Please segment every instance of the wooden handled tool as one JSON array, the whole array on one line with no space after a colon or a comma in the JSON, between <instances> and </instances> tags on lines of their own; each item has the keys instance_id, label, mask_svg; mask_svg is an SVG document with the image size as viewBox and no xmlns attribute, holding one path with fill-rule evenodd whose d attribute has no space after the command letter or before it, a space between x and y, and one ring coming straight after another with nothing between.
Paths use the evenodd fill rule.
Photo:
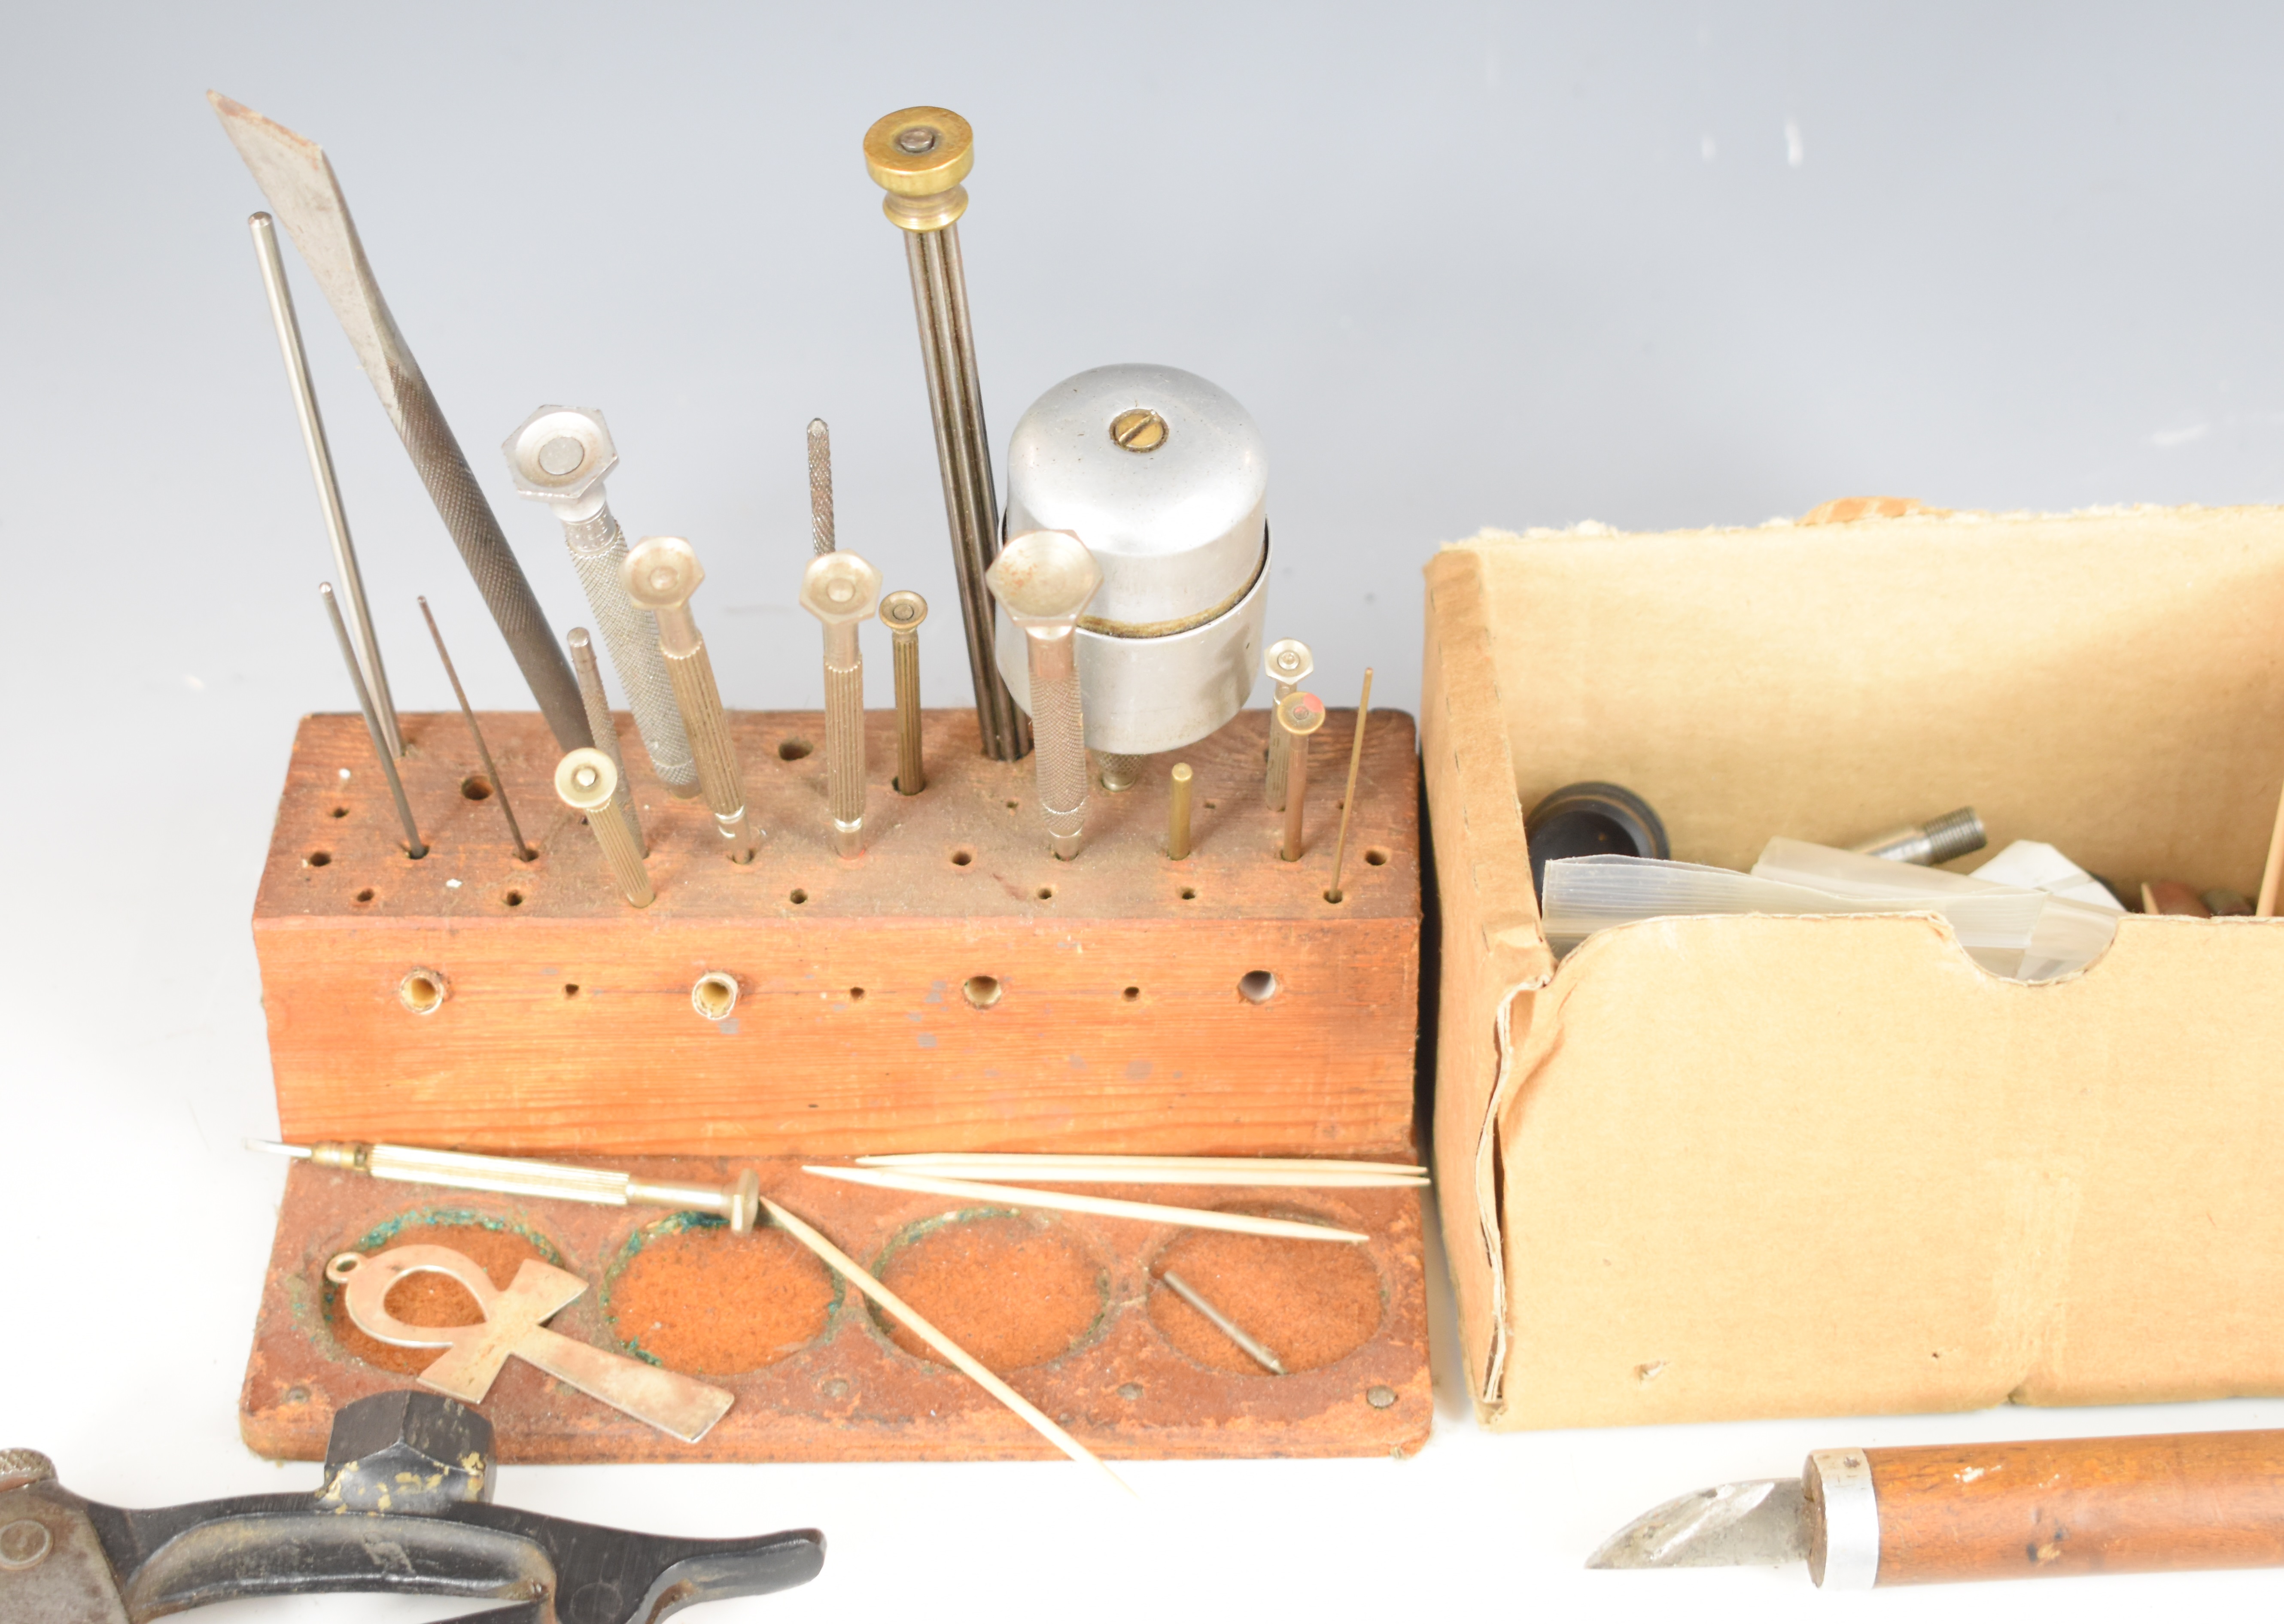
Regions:
<instances>
[{"instance_id":1,"label":"wooden handled tool","mask_svg":"<svg viewBox=\"0 0 2284 1624\"><path fill-rule=\"evenodd\" d=\"M2284 1432L2237 1432L1814 1452L1801 1479L1733 1483L1668 1502L1626 1526L1590 1558L1588 1566L1611 1568L1782 1564L1805 1557L1815 1583L1849 1588L2068 1574L2284 1566Z\"/></svg>"}]
</instances>

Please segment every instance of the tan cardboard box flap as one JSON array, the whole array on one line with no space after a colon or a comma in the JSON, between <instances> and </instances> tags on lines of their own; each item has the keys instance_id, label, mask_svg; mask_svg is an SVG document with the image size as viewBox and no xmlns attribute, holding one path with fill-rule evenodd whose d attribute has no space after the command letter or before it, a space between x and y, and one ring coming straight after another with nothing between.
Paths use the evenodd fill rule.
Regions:
<instances>
[{"instance_id":1,"label":"tan cardboard box flap","mask_svg":"<svg viewBox=\"0 0 2284 1624\"><path fill-rule=\"evenodd\" d=\"M2108 879L2255 887L2284 772L2284 511L2141 510L2041 519L1950 515L1664 536L1483 535L1431 564L1424 738L1445 923L1435 1146L1464 1341L1482 1410L1498 1425L1558 1425L2284 1392L2284 1188L2272 1165L2284 1129L2284 922L2134 918L2083 976L2035 988L1985 975L1933 918L1706 919L1651 922L1602 934L1554 970L1537 933L1520 818L1548 790L1586 777L1624 782L1660 808L1678 858L1746 867L1772 834L1842 844L1967 802L1982 810L1994 841L2045 839Z\"/></svg>"}]
</instances>

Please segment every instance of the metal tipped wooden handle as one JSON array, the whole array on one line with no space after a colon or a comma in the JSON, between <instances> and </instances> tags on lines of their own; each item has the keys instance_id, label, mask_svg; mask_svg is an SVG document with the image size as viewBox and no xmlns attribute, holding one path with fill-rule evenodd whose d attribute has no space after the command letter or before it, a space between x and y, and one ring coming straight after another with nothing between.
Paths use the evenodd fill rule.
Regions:
<instances>
[{"instance_id":1,"label":"metal tipped wooden handle","mask_svg":"<svg viewBox=\"0 0 2284 1624\"><path fill-rule=\"evenodd\" d=\"M1811 1532L1810 1570L1818 1583L1890 1585L2052 1575L2284 1566L2284 1432L2266 1431L1960 1445L1820 1453L1811 1456L1803 1481Z\"/></svg>"}]
</instances>

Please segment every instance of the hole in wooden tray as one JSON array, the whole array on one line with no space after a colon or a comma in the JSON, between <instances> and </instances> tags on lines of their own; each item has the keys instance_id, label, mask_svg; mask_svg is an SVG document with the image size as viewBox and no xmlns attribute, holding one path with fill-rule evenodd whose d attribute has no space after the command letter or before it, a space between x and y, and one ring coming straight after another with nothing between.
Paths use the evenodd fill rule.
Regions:
<instances>
[{"instance_id":1,"label":"hole in wooden tray","mask_svg":"<svg viewBox=\"0 0 2284 1624\"><path fill-rule=\"evenodd\" d=\"M1004 803L1005 809L1013 812L1019 809L1019 801L1010 800Z\"/></svg>"},{"instance_id":2,"label":"hole in wooden tray","mask_svg":"<svg viewBox=\"0 0 2284 1624\"><path fill-rule=\"evenodd\" d=\"M866 989L862 987L853 987L849 989L849 997L851 1002L861 1002L866 997Z\"/></svg>"},{"instance_id":3,"label":"hole in wooden tray","mask_svg":"<svg viewBox=\"0 0 2284 1624\"><path fill-rule=\"evenodd\" d=\"M788 901L794 905L798 906L805 904L809 899L809 894L805 889L796 888L788 893Z\"/></svg>"},{"instance_id":4,"label":"hole in wooden tray","mask_svg":"<svg viewBox=\"0 0 2284 1624\"><path fill-rule=\"evenodd\" d=\"M494 792L492 785L482 775L473 775L462 779L459 791L465 799L473 801L481 801L489 798Z\"/></svg>"},{"instance_id":5,"label":"hole in wooden tray","mask_svg":"<svg viewBox=\"0 0 2284 1624\"><path fill-rule=\"evenodd\" d=\"M1138 1001L1141 995L1141 988L1138 986L1128 986L1122 989L1122 1000L1130 1003Z\"/></svg>"},{"instance_id":6,"label":"hole in wooden tray","mask_svg":"<svg viewBox=\"0 0 2284 1624\"><path fill-rule=\"evenodd\" d=\"M767 1367L811 1344L825 1332L841 1300L841 1284L813 1254L781 1230L768 1227L740 1236L711 1214L677 1214L636 1231L606 1274L600 1301L613 1332L627 1352L674 1370L702 1377L727 1377Z\"/></svg>"},{"instance_id":7,"label":"hole in wooden tray","mask_svg":"<svg viewBox=\"0 0 2284 1624\"><path fill-rule=\"evenodd\" d=\"M326 866L332 861L331 852L325 850L317 850L309 854L305 859L306 866L316 868Z\"/></svg>"},{"instance_id":8,"label":"hole in wooden tray","mask_svg":"<svg viewBox=\"0 0 2284 1624\"><path fill-rule=\"evenodd\" d=\"M372 887L364 887L356 893L354 900L360 903L366 903L373 901L376 894Z\"/></svg>"},{"instance_id":9,"label":"hole in wooden tray","mask_svg":"<svg viewBox=\"0 0 2284 1624\"><path fill-rule=\"evenodd\" d=\"M1003 995L1002 984L995 976L977 975L967 979L964 984L963 991L968 1002L978 1009L988 1009L999 1002Z\"/></svg>"},{"instance_id":10,"label":"hole in wooden tray","mask_svg":"<svg viewBox=\"0 0 2284 1624\"><path fill-rule=\"evenodd\" d=\"M954 849L950 855L950 861L954 866L966 867L974 863L974 853L966 847Z\"/></svg>"},{"instance_id":11,"label":"hole in wooden tray","mask_svg":"<svg viewBox=\"0 0 2284 1624\"><path fill-rule=\"evenodd\" d=\"M791 761L802 760L813 753L814 747L810 741L797 738L789 738L780 741L777 747L777 753L781 761Z\"/></svg>"},{"instance_id":12,"label":"hole in wooden tray","mask_svg":"<svg viewBox=\"0 0 2284 1624\"><path fill-rule=\"evenodd\" d=\"M472 1212L457 1209L418 1209L398 1215L359 1238L351 1249L367 1256L399 1245L435 1245L462 1253L482 1268L496 1287L505 1290L527 1258L561 1266L560 1253L544 1235ZM423 1272L396 1282L384 1300L386 1310L405 1323L422 1326L454 1326L477 1323L485 1316L466 1288L448 1276ZM443 1347L403 1348L380 1343L356 1327L340 1297L341 1288L325 1279L323 1260L314 1263L328 1329L347 1355L400 1375L416 1375L448 1351Z\"/></svg>"},{"instance_id":13,"label":"hole in wooden tray","mask_svg":"<svg viewBox=\"0 0 2284 1624\"><path fill-rule=\"evenodd\" d=\"M1021 1369L1056 1360L1088 1338L1104 1318L1108 1292L1108 1275L1076 1238L1045 1216L985 1208L966 1210L914 1224L889 1243L874 1271L883 1283L953 1341L996 1373ZM875 1309L874 1323L905 1353L934 1362L939 1356L900 1322Z\"/></svg>"},{"instance_id":14,"label":"hole in wooden tray","mask_svg":"<svg viewBox=\"0 0 2284 1624\"><path fill-rule=\"evenodd\" d=\"M348 816L349 808L345 806L338 806L331 808L329 816L336 819L344 818Z\"/></svg>"},{"instance_id":15,"label":"hole in wooden tray","mask_svg":"<svg viewBox=\"0 0 2284 1624\"><path fill-rule=\"evenodd\" d=\"M575 998L579 994L581 990L580 985L576 983L565 983L562 988L562 995L564 998L568 999Z\"/></svg>"},{"instance_id":16,"label":"hole in wooden tray","mask_svg":"<svg viewBox=\"0 0 2284 1624\"><path fill-rule=\"evenodd\" d=\"M1196 899L1198 893L1194 887L1185 886L1181 888L1178 894L1181 900L1188 901Z\"/></svg>"},{"instance_id":17,"label":"hole in wooden tray","mask_svg":"<svg viewBox=\"0 0 2284 1624\"><path fill-rule=\"evenodd\" d=\"M1052 901L1055 894L1055 889L1051 886L1044 886L1037 887L1036 894L1036 900L1043 901Z\"/></svg>"},{"instance_id":18,"label":"hole in wooden tray","mask_svg":"<svg viewBox=\"0 0 2284 1624\"><path fill-rule=\"evenodd\" d=\"M1153 1263L1149 1315L1153 1324L1181 1354L1216 1370L1269 1377L1271 1373L1175 1292L1154 1279L1169 1269L1213 1307L1272 1354L1288 1373L1322 1368L1347 1356L1377 1334L1384 1312L1384 1293L1378 1269L1361 1246L1189 1230L1169 1243ZM1327 1216L1305 1211L1241 1206L1226 1209L1306 1221Z\"/></svg>"},{"instance_id":19,"label":"hole in wooden tray","mask_svg":"<svg viewBox=\"0 0 2284 1624\"><path fill-rule=\"evenodd\" d=\"M1365 863L1371 866L1385 866L1390 860L1390 854L1386 848L1373 847L1367 847L1364 854Z\"/></svg>"},{"instance_id":20,"label":"hole in wooden tray","mask_svg":"<svg viewBox=\"0 0 2284 1624\"><path fill-rule=\"evenodd\" d=\"M524 894L519 890L511 889L503 894L502 901L506 907L514 908L521 906L525 900Z\"/></svg>"},{"instance_id":21,"label":"hole in wooden tray","mask_svg":"<svg viewBox=\"0 0 2284 1624\"><path fill-rule=\"evenodd\" d=\"M1244 999L1255 1004L1265 1003L1276 996L1281 987L1278 978L1271 971L1254 970L1242 974L1238 983L1238 991Z\"/></svg>"}]
</instances>

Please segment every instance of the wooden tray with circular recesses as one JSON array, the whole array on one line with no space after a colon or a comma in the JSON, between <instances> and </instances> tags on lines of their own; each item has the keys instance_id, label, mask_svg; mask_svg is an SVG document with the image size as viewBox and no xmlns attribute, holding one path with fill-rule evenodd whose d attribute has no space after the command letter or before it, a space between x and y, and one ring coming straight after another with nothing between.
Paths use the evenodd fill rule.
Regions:
<instances>
[{"instance_id":1,"label":"wooden tray with circular recesses","mask_svg":"<svg viewBox=\"0 0 2284 1624\"><path fill-rule=\"evenodd\" d=\"M758 1164L765 1192L825 1233L1100 1456L1149 1458L1409 1455L1425 1441L1432 1420L1420 1202L1418 1191L1088 1186L1090 1193L1321 1220L1371 1236L1363 1245L1273 1239L872 1190L812 1177L785 1159ZM270 1458L322 1459L333 1415L358 1397L411 1385L436 1352L382 1347L349 1323L324 1271L334 1253L417 1243L450 1245L474 1258L505 1287L524 1257L539 1256L588 1280L591 1290L550 1323L557 1332L700 1377L734 1391L737 1401L702 1441L684 1445L511 1359L483 1404L505 1462L1025 1459L1055 1454L1029 1426L878 1313L780 1230L737 1235L713 1221L653 1209L592 1206L399 1184L297 1162L290 1169L241 1400L241 1434ZM432 1276L401 1282L388 1304L412 1323L468 1323L476 1305L457 1284ZM1289 1374L1271 1375L1155 1279L1168 1266L1278 1355ZM643 1158L613 1162L647 1178L720 1183L751 1163L705 1158Z\"/></svg>"}]
</instances>

